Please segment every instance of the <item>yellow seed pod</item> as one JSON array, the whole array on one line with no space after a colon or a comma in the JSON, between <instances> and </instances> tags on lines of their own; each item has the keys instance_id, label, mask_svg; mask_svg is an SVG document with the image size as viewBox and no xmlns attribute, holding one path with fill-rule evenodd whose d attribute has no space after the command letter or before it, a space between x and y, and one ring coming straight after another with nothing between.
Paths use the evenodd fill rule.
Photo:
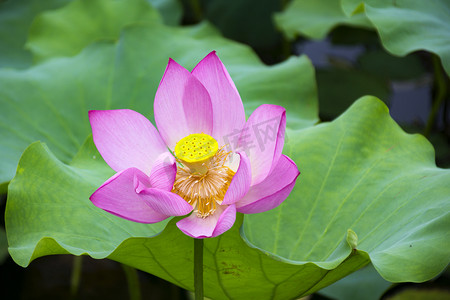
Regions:
<instances>
[{"instance_id":1,"label":"yellow seed pod","mask_svg":"<svg viewBox=\"0 0 450 300\"><path fill-rule=\"evenodd\" d=\"M214 156L217 152L219 148L217 142L214 138L209 135L201 133L202 134L191 134L185 137L178 142L175 147L175 154L177 158L183 161L190 163L202 162Z\"/></svg>"}]
</instances>

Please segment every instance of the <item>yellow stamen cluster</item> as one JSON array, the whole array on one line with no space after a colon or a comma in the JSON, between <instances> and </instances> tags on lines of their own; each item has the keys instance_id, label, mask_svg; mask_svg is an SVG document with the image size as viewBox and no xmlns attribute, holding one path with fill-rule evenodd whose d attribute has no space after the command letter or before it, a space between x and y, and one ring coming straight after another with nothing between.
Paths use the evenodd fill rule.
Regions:
<instances>
[{"instance_id":1,"label":"yellow stamen cluster","mask_svg":"<svg viewBox=\"0 0 450 300\"><path fill-rule=\"evenodd\" d=\"M218 144L211 136L204 134L194 134L186 137L178 142L175 148L175 154L180 165L178 165L176 179L172 191L180 196L193 206L198 217L206 218L214 213L218 204L221 204L235 172L226 166L224 164L229 154L222 148L218 150ZM189 144L189 151L187 148Z\"/></svg>"}]
</instances>

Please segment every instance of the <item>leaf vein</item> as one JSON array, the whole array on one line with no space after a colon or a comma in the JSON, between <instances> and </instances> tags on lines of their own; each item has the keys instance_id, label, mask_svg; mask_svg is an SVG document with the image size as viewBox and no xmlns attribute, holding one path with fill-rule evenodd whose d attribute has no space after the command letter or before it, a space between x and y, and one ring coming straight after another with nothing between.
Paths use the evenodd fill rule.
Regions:
<instances>
[{"instance_id":1,"label":"leaf vein","mask_svg":"<svg viewBox=\"0 0 450 300\"><path fill-rule=\"evenodd\" d=\"M340 138L334 154L328 169L325 177L323 181L315 199L314 202L313 206L308 215L308 217L298 238L297 241L292 248L291 253L290 251L289 259L292 259L293 255L294 255L295 251L299 246L306 229L306 228L310 221L312 217L312 215L316 208L321 194L325 186L334 164L342 145L344 138L346 135L346 131L344 131L344 132Z\"/></svg>"}]
</instances>

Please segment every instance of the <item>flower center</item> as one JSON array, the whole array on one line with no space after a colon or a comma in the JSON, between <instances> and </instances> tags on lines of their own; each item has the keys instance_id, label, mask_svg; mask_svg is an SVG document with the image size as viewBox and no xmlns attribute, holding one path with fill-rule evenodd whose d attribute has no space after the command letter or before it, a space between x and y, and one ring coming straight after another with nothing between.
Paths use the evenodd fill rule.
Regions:
<instances>
[{"instance_id":1,"label":"flower center","mask_svg":"<svg viewBox=\"0 0 450 300\"><path fill-rule=\"evenodd\" d=\"M189 135L182 139L176 144L175 149L175 154L178 159L181 160L182 164L188 166L194 173L205 174L207 171L206 162L214 156L217 152L219 148L216 140L210 136L206 134L200 133L202 134L193 134Z\"/></svg>"},{"instance_id":2,"label":"flower center","mask_svg":"<svg viewBox=\"0 0 450 300\"><path fill-rule=\"evenodd\" d=\"M192 134L178 141L175 147L175 155L179 164L176 177L172 191L180 196L193 206L198 217L206 218L214 213L218 204L220 205L230 184L231 180L235 173L231 169L224 165L229 154L222 148L219 149L217 141L207 134Z\"/></svg>"}]
</instances>

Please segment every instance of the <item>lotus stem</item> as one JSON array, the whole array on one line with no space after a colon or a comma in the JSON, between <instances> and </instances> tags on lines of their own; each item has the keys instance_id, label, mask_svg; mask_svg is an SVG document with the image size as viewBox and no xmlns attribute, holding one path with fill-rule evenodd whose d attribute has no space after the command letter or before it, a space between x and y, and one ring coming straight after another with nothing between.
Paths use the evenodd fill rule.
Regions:
<instances>
[{"instance_id":1,"label":"lotus stem","mask_svg":"<svg viewBox=\"0 0 450 300\"><path fill-rule=\"evenodd\" d=\"M71 299L75 299L77 295L79 287L81 275L82 265L82 256L74 256L73 259L73 267L71 277L71 282L70 293Z\"/></svg>"},{"instance_id":2,"label":"lotus stem","mask_svg":"<svg viewBox=\"0 0 450 300\"><path fill-rule=\"evenodd\" d=\"M141 300L141 293L138 274L136 269L131 267L124 264L121 264L125 274L127 280L130 299L131 300Z\"/></svg>"},{"instance_id":3,"label":"lotus stem","mask_svg":"<svg viewBox=\"0 0 450 300\"><path fill-rule=\"evenodd\" d=\"M203 239L195 239L194 237L194 278L195 296L195 300L203 300L203 247L203 243L204 245Z\"/></svg>"},{"instance_id":4,"label":"lotus stem","mask_svg":"<svg viewBox=\"0 0 450 300\"><path fill-rule=\"evenodd\" d=\"M432 60L434 72L436 95L434 99L432 109L429 115L423 135L428 138L430 134L435 121L436 116L445 98L447 91L446 80L444 72L443 72L439 58L437 55L433 55Z\"/></svg>"}]
</instances>

